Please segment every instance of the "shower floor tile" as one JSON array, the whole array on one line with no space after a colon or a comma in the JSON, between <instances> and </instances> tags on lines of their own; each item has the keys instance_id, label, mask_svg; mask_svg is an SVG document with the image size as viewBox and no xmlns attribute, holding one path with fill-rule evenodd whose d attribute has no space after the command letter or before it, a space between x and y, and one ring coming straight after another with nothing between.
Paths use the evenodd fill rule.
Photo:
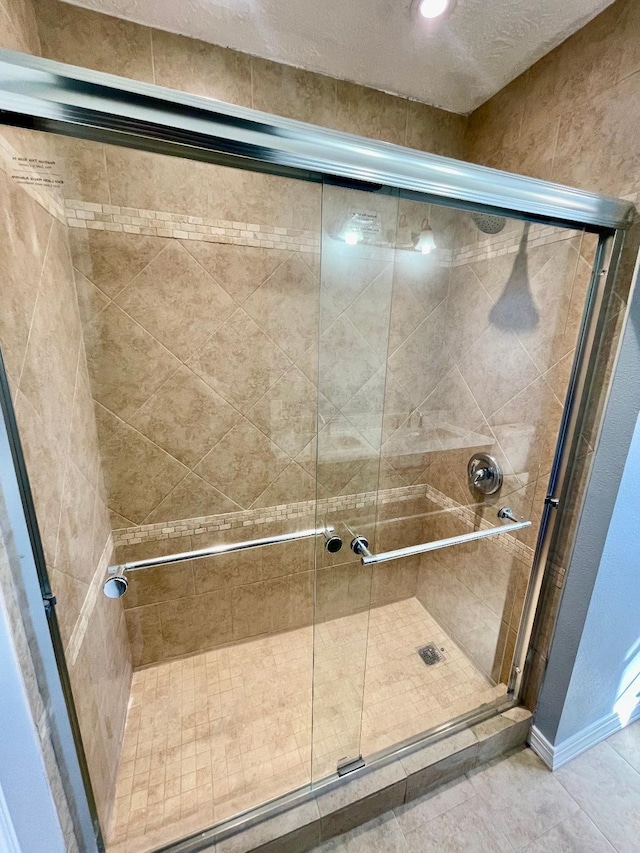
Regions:
<instances>
[{"instance_id":1,"label":"shower floor tile","mask_svg":"<svg viewBox=\"0 0 640 853\"><path fill-rule=\"evenodd\" d=\"M505 694L505 685L492 686L415 598L317 625L310 627L219 649L134 672L108 847L109 853L142 853L207 827L300 786L334 773L339 760L384 749ZM416 650L431 642L444 651L444 661L427 667ZM314 711L312 738L312 679Z\"/></svg>"}]
</instances>

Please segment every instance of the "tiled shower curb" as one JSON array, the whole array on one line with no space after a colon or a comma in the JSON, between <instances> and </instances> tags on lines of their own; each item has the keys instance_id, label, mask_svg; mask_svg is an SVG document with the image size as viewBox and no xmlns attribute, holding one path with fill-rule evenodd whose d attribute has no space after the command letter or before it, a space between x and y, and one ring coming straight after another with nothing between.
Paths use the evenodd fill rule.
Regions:
<instances>
[{"instance_id":1,"label":"tiled shower curb","mask_svg":"<svg viewBox=\"0 0 640 853\"><path fill-rule=\"evenodd\" d=\"M164 850L176 853L305 853L321 843L368 821L380 814L420 797L526 742L531 724L531 714L526 708L513 708L427 746L417 748L385 763L356 771L349 777L296 803L274 815L237 829L223 828L215 842L201 836Z\"/></svg>"}]
</instances>

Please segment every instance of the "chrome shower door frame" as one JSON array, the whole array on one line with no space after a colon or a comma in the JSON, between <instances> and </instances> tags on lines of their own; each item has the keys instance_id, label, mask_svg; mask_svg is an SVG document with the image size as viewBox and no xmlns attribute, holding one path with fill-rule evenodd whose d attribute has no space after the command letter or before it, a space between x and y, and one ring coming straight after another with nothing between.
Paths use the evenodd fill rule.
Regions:
<instances>
[{"instance_id":1,"label":"chrome shower door frame","mask_svg":"<svg viewBox=\"0 0 640 853\"><path fill-rule=\"evenodd\" d=\"M613 285L624 236L635 208L629 202L346 134L176 91L0 49L0 124L75 137L195 160L319 182L328 177L345 181L345 185L395 188L405 197L487 213L536 220L564 227L586 228L600 238L533 566L517 642L515 662L509 686L511 704L516 704L521 696L534 619L563 491L571 473L572 453L580 431L581 403L604 327L604 308ZM45 660L56 660L59 692L65 697L75 747L68 737L63 746L70 764L80 768L86 797L78 811L91 814L97 849L103 848L64 661L64 655L41 551L32 499L26 481L20 496L26 519L32 519L31 549L38 567L41 595L48 618L50 637L36 636ZM10 477L26 478L21 452L13 455L14 470L0 472L0 487L11 488ZM488 714L486 708L439 728L435 734L454 731ZM223 829L227 833L244 820L254 820L274 807L273 803L231 821ZM4 407L5 422L20 448L10 405ZM407 745L399 744L386 754L397 753ZM189 850L188 840L174 847Z\"/></svg>"}]
</instances>

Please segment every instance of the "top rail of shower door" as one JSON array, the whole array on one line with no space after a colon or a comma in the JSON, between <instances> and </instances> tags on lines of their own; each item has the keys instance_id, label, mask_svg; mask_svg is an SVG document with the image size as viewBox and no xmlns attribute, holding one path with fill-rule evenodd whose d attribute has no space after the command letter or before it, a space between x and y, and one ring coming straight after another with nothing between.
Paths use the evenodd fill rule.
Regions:
<instances>
[{"instance_id":1,"label":"top rail of shower door","mask_svg":"<svg viewBox=\"0 0 640 853\"><path fill-rule=\"evenodd\" d=\"M334 527L323 527L276 535L269 537L230 543L225 543L201 549L167 555L130 562L112 566L108 570L108 574L116 574L154 567L178 563L190 560L261 547L322 536L329 537L334 531Z\"/></svg>"},{"instance_id":2,"label":"top rail of shower door","mask_svg":"<svg viewBox=\"0 0 640 853\"><path fill-rule=\"evenodd\" d=\"M213 162L315 179L330 175L403 189L464 204L487 206L571 223L623 229L630 225L635 208L631 202L361 137L142 82L3 49L0 53L0 123L68 135Z\"/></svg>"},{"instance_id":3,"label":"top rail of shower door","mask_svg":"<svg viewBox=\"0 0 640 853\"><path fill-rule=\"evenodd\" d=\"M362 565L370 565L404 558L482 539L506 533L512 533L531 526L532 522L528 520L522 520L496 527L474 531L468 533L390 551L374 554L361 541L353 540L357 545L352 544L352 549L360 556ZM510 509L504 508L499 511L499 518L516 518Z\"/></svg>"}]
</instances>

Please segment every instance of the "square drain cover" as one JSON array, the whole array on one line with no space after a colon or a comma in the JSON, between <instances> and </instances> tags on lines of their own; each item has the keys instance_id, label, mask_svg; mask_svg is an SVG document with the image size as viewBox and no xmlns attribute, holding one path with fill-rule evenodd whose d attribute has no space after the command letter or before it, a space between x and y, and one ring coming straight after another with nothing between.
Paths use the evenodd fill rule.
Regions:
<instances>
[{"instance_id":1,"label":"square drain cover","mask_svg":"<svg viewBox=\"0 0 640 853\"><path fill-rule=\"evenodd\" d=\"M425 664L430 666L443 661L444 660L444 656L441 650L433 643L430 643L417 650L420 657Z\"/></svg>"}]
</instances>

